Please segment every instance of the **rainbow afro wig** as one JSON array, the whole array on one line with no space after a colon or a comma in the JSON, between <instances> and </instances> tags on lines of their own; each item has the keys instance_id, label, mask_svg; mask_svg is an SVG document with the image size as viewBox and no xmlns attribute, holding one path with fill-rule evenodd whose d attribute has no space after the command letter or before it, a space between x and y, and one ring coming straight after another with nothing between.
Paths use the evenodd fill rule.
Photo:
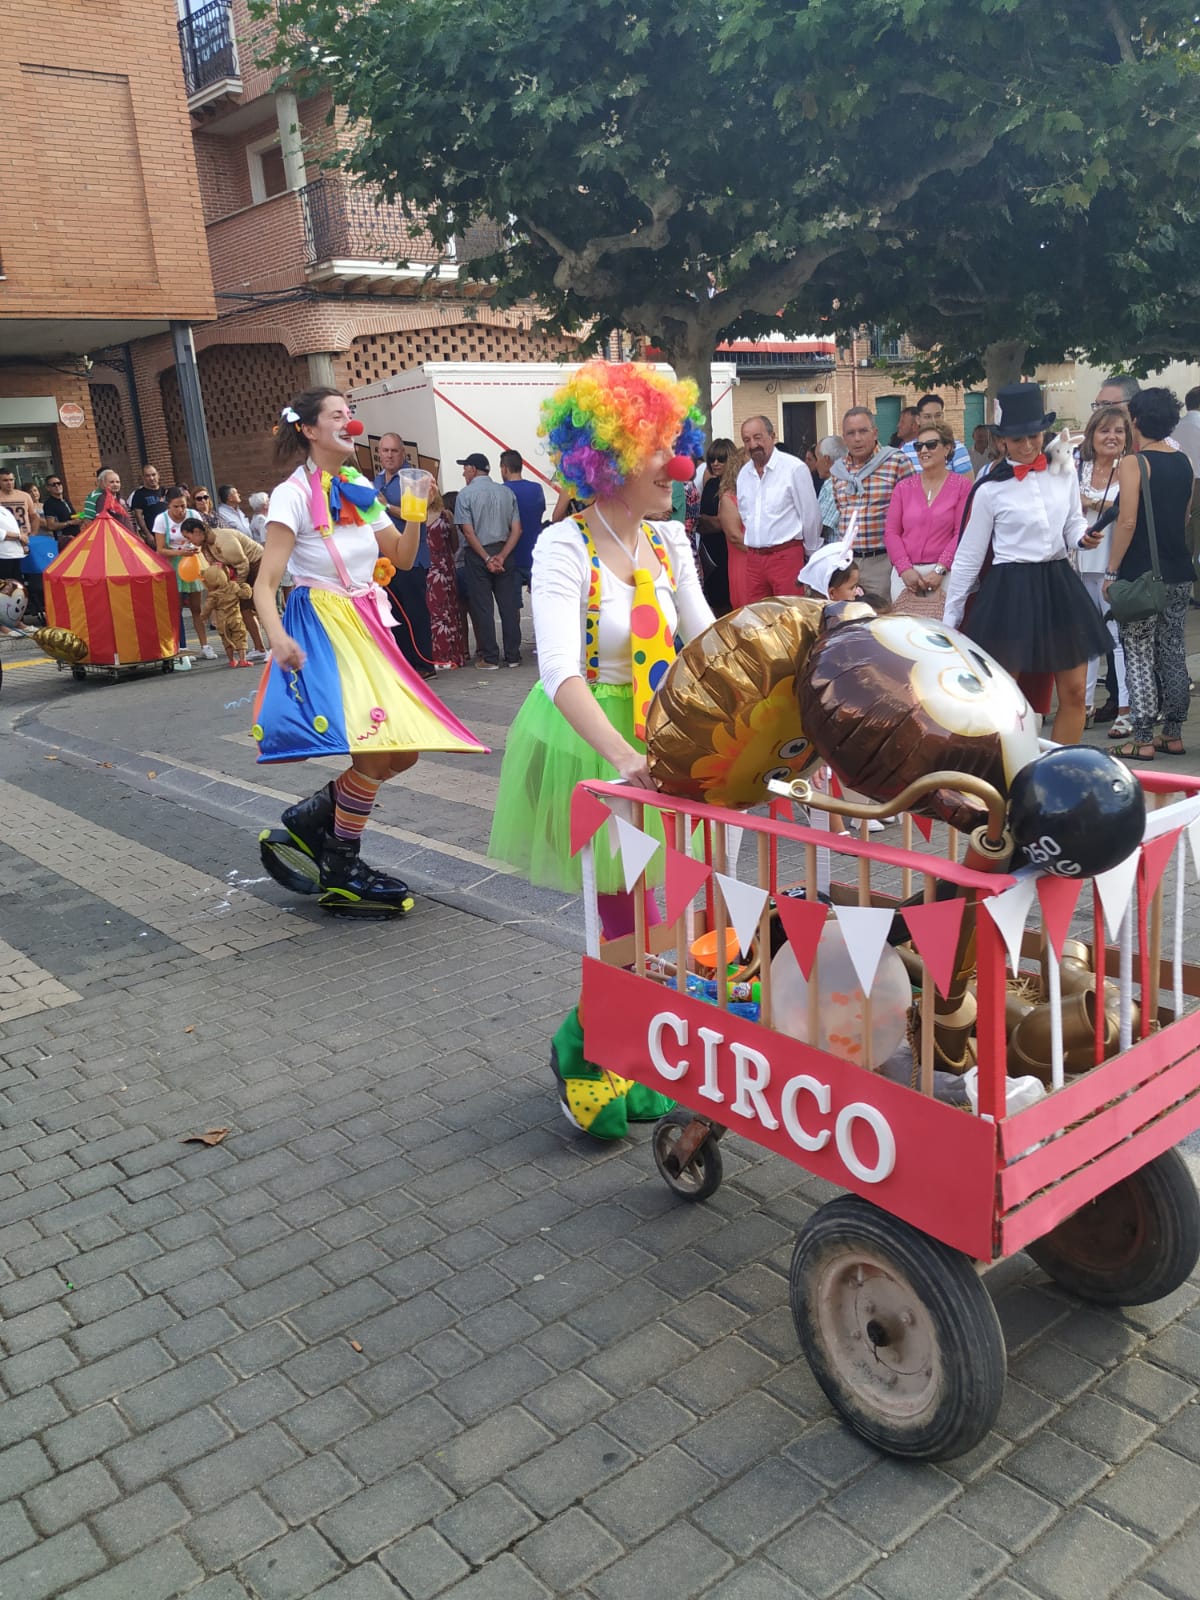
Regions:
<instances>
[{"instance_id":1,"label":"rainbow afro wig","mask_svg":"<svg viewBox=\"0 0 1200 1600\"><path fill-rule=\"evenodd\" d=\"M678 381L646 364L614 364L597 359L581 367L542 406L539 433L545 439L559 475L583 498L612 496L659 451L699 458L704 452L704 417L697 404L697 385L690 380Z\"/></svg>"}]
</instances>

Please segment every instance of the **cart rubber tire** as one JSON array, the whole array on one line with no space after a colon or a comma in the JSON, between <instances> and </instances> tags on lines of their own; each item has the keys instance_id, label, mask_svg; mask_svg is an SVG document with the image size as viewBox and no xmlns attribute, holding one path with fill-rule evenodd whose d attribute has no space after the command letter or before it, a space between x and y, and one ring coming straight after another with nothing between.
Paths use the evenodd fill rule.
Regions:
<instances>
[{"instance_id":1,"label":"cart rubber tire","mask_svg":"<svg viewBox=\"0 0 1200 1600\"><path fill-rule=\"evenodd\" d=\"M71 670L72 678L76 681L86 681L87 674L84 668L79 665L72 665Z\"/></svg>"},{"instance_id":2,"label":"cart rubber tire","mask_svg":"<svg viewBox=\"0 0 1200 1600\"><path fill-rule=\"evenodd\" d=\"M798 1235L790 1267L790 1306L799 1338L816 1380L844 1419L875 1447L904 1458L934 1460L962 1455L989 1433L1001 1405L1006 1377L1006 1350L996 1310L970 1259L858 1196L847 1195L821 1206Z\"/></svg>"},{"instance_id":3,"label":"cart rubber tire","mask_svg":"<svg viewBox=\"0 0 1200 1600\"><path fill-rule=\"evenodd\" d=\"M1186 1282L1200 1258L1200 1196L1185 1160L1176 1149L1169 1149L1100 1194L1048 1234L1026 1246L1027 1254L1059 1285L1083 1299L1113 1306L1145 1304L1165 1297Z\"/></svg>"},{"instance_id":4,"label":"cart rubber tire","mask_svg":"<svg viewBox=\"0 0 1200 1600\"><path fill-rule=\"evenodd\" d=\"M175 671L175 663L173 658L164 658L161 663L161 671L164 675Z\"/></svg>"},{"instance_id":5,"label":"cart rubber tire","mask_svg":"<svg viewBox=\"0 0 1200 1600\"><path fill-rule=\"evenodd\" d=\"M723 1161L719 1145L715 1138L709 1137L701 1144L686 1167L676 1174L667 1163L671 1151L685 1129L698 1120L693 1113L684 1109L676 1109L656 1121L653 1133L653 1154L659 1173L670 1189L679 1197L691 1203L706 1200L714 1194L723 1180Z\"/></svg>"}]
</instances>

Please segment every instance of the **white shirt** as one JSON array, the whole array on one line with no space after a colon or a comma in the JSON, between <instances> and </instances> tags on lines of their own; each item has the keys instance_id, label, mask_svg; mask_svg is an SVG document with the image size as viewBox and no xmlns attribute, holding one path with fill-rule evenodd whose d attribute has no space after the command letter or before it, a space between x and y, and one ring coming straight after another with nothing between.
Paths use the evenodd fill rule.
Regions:
<instances>
[{"instance_id":1,"label":"white shirt","mask_svg":"<svg viewBox=\"0 0 1200 1600\"><path fill-rule=\"evenodd\" d=\"M265 544L267 520L265 513L259 511L250 520L250 536L261 545Z\"/></svg>"},{"instance_id":2,"label":"white shirt","mask_svg":"<svg viewBox=\"0 0 1200 1600\"><path fill-rule=\"evenodd\" d=\"M1074 472L1054 473L1047 471L1028 473L1022 480L985 478L975 492L968 523L959 541L948 582L943 620L948 627L960 626L965 605L991 545L994 564L1031 563L1068 559L1068 549L1076 547L1087 531Z\"/></svg>"},{"instance_id":3,"label":"white shirt","mask_svg":"<svg viewBox=\"0 0 1200 1600\"><path fill-rule=\"evenodd\" d=\"M1119 497L1119 484L1117 471L1105 471L1097 480L1094 474L1094 461L1085 461L1080 464L1080 490L1104 499L1104 506L1085 509L1084 516L1090 529L1102 514ZM1112 533L1116 522L1110 522L1103 531L1102 543L1093 549L1079 548L1077 555L1077 568L1080 573L1103 573L1108 570Z\"/></svg>"},{"instance_id":4,"label":"white shirt","mask_svg":"<svg viewBox=\"0 0 1200 1600\"><path fill-rule=\"evenodd\" d=\"M0 561L22 560L27 552L20 540L20 527L15 517L4 506L0 504Z\"/></svg>"},{"instance_id":5,"label":"white shirt","mask_svg":"<svg viewBox=\"0 0 1200 1600\"><path fill-rule=\"evenodd\" d=\"M736 490L738 509L744 526L747 546L752 549L768 549L802 538L808 554L815 553L822 540L822 525L810 471L804 461L774 448L768 458L761 477L751 459L739 471Z\"/></svg>"},{"instance_id":6,"label":"white shirt","mask_svg":"<svg viewBox=\"0 0 1200 1600\"><path fill-rule=\"evenodd\" d=\"M172 520L168 512L164 511L155 518L151 531L154 535L163 534L168 549L185 552L196 549L181 531L183 520L195 514L189 511L177 522Z\"/></svg>"},{"instance_id":7,"label":"white shirt","mask_svg":"<svg viewBox=\"0 0 1200 1600\"><path fill-rule=\"evenodd\" d=\"M1172 441L1187 454L1196 476L1200 479L1200 410L1189 410L1184 415L1176 428Z\"/></svg>"},{"instance_id":8,"label":"white shirt","mask_svg":"<svg viewBox=\"0 0 1200 1600\"><path fill-rule=\"evenodd\" d=\"M590 572L587 545L576 522L567 519L544 529L534 547L532 575L532 606L540 679L551 702L564 682L573 677L586 678L584 635ZM656 597L666 623L687 641L715 621L701 590L694 557L682 523L669 521L650 524L662 537L670 557L676 589L661 569L655 580ZM621 581L605 566L601 542L606 536L603 529L593 534L601 558L597 682L631 683L631 621L634 587Z\"/></svg>"},{"instance_id":9,"label":"white shirt","mask_svg":"<svg viewBox=\"0 0 1200 1600\"><path fill-rule=\"evenodd\" d=\"M327 548L328 541L316 532L312 523L308 472L305 466L299 466L289 477L272 491L266 515L269 523L281 523L295 535L295 544L288 563L289 570L298 579L314 579L341 590L341 580ZM375 533L393 527L390 519L385 516L370 525L357 523L335 525L332 535L353 583L361 587L369 584L380 553Z\"/></svg>"}]
</instances>

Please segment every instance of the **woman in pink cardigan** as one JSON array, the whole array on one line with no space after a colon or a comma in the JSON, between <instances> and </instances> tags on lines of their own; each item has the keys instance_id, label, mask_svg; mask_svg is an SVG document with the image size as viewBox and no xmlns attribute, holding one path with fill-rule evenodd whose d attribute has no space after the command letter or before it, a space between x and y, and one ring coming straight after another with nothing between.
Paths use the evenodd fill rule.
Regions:
<instances>
[{"instance_id":1,"label":"woman in pink cardigan","mask_svg":"<svg viewBox=\"0 0 1200 1600\"><path fill-rule=\"evenodd\" d=\"M952 472L948 467L956 447L953 431L946 422L924 422L914 443L921 471L898 482L891 496L885 524L885 545L893 567L891 586L892 612L940 619L943 613L946 580L957 545L964 508L972 486L972 478Z\"/></svg>"}]
</instances>

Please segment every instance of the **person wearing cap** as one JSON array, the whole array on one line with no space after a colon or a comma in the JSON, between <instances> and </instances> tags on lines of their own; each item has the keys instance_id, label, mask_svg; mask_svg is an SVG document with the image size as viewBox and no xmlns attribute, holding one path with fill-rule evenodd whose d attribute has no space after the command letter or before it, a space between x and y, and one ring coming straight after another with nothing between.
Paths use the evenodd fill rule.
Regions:
<instances>
[{"instance_id":1,"label":"person wearing cap","mask_svg":"<svg viewBox=\"0 0 1200 1600\"><path fill-rule=\"evenodd\" d=\"M469 613L484 660L476 664L484 671L497 670L500 664L495 629L495 609L500 613L504 665L520 667L520 580L514 553L522 533L518 504L511 489L490 479L490 461L478 451L456 462L462 467L465 484L455 503L455 522L465 541L464 569Z\"/></svg>"},{"instance_id":2,"label":"person wearing cap","mask_svg":"<svg viewBox=\"0 0 1200 1600\"><path fill-rule=\"evenodd\" d=\"M1085 727L1086 670L1090 657L1106 652L1107 632L1069 558L1075 547L1091 548L1104 537L1090 532L1083 514L1075 473L1050 472L1042 444L1056 414L1044 412L1040 386L1021 382L999 389L1000 420L995 431L1006 441L1006 457L970 490L963 531L950 570L943 619L949 627L960 627L1019 680L1034 709L1045 715L1049 710L1051 679L1059 702L1051 737L1060 744L1078 743Z\"/></svg>"}]
</instances>

